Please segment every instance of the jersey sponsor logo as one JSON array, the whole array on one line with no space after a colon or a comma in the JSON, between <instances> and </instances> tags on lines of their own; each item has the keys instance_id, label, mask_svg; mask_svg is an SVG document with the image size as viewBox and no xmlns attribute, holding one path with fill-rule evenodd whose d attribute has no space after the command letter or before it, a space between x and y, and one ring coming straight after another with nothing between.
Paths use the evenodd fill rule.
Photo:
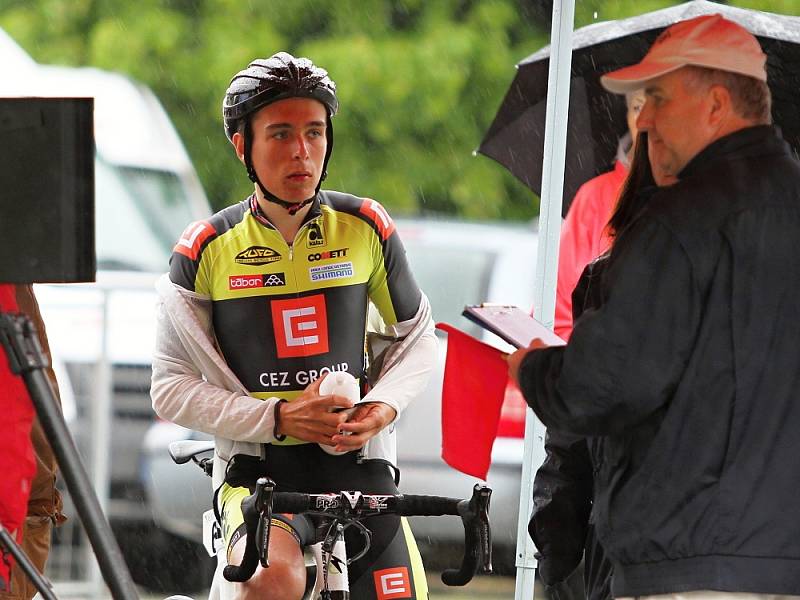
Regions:
<instances>
[{"instance_id":1,"label":"jersey sponsor logo","mask_svg":"<svg viewBox=\"0 0 800 600\"><path fill-rule=\"evenodd\" d=\"M236 263L245 265L258 266L264 265L281 260L280 253L268 247L260 246L252 246L238 253L234 259Z\"/></svg>"},{"instance_id":2,"label":"jersey sponsor logo","mask_svg":"<svg viewBox=\"0 0 800 600\"><path fill-rule=\"evenodd\" d=\"M370 199L364 199L359 211L368 217L375 225L381 237L382 241L386 241L395 230L395 225L391 218L383 207L377 201Z\"/></svg>"},{"instance_id":3,"label":"jersey sponsor logo","mask_svg":"<svg viewBox=\"0 0 800 600\"><path fill-rule=\"evenodd\" d=\"M319 253L314 253L308 254L307 259L310 263L311 262L330 259L337 258L342 258L346 257L349 248L342 248L323 252Z\"/></svg>"},{"instance_id":4,"label":"jersey sponsor logo","mask_svg":"<svg viewBox=\"0 0 800 600\"><path fill-rule=\"evenodd\" d=\"M317 369L301 370L294 373L293 379L290 379L290 372L286 371L270 372L262 372L259 376L259 381L263 388L268 389L272 389L282 387L294 387L299 385L304 387L326 373L335 372L349 371L349 366L346 361Z\"/></svg>"},{"instance_id":5,"label":"jersey sponsor logo","mask_svg":"<svg viewBox=\"0 0 800 600\"><path fill-rule=\"evenodd\" d=\"M198 221L190 224L184 231L173 249L174 252L179 253L187 257L192 261L197 260L201 248L204 242L210 237L216 234L216 232L212 225L206 221Z\"/></svg>"},{"instance_id":6,"label":"jersey sponsor logo","mask_svg":"<svg viewBox=\"0 0 800 600\"><path fill-rule=\"evenodd\" d=\"M376 571L373 573L376 592L378 600L386 600L404 598L412 598L412 593L408 571L407 567L395 567Z\"/></svg>"},{"instance_id":7,"label":"jersey sponsor logo","mask_svg":"<svg viewBox=\"0 0 800 600\"><path fill-rule=\"evenodd\" d=\"M273 300L270 304L278 358L311 356L329 352L328 333L328 327L325 298L321 293L310 296L277 300Z\"/></svg>"},{"instance_id":8,"label":"jersey sponsor logo","mask_svg":"<svg viewBox=\"0 0 800 600\"><path fill-rule=\"evenodd\" d=\"M308 248L315 248L326 245L321 225L317 222L312 222L307 225L308 233L306 244Z\"/></svg>"},{"instance_id":9,"label":"jersey sponsor logo","mask_svg":"<svg viewBox=\"0 0 800 600\"><path fill-rule=\"evenodd\" d=\"M229 276L229 290L237 290L258 288L267 287L274 287L286 285L285 275L282 271L278 273L265 274Z\"/></svg>"},{"instance_id":10,"label":"jersey sponsor logo","mask_svg":"<svg viewBox=\"0 0 800 600\"><path fill-rule=\"evenodd\" d=\"M309 269L310 281L315 282L353 277L354 271L352 261L343 263L335 263L326 265L311 267Z\"/></svg>"}]
</instances>

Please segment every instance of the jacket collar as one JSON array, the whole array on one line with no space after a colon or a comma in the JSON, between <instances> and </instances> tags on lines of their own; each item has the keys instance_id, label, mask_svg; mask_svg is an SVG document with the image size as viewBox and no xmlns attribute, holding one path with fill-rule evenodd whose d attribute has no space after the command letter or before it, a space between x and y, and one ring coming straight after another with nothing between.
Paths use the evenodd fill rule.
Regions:
<instances>
[{"instance_id":1,"label":"jacket collar","mask_svg":"<svg viewBox=\"0 0 800 600\"><path fill-rule=\"evenodd\" d=\"M715 141L710 144L693 158L678 175L678 179L682 180L700 174L718 162L738 158L768 154L790 154L789 146L783 139L778 128L771 125L758 125L739 130Z\"/></svg>"}]
</instances>

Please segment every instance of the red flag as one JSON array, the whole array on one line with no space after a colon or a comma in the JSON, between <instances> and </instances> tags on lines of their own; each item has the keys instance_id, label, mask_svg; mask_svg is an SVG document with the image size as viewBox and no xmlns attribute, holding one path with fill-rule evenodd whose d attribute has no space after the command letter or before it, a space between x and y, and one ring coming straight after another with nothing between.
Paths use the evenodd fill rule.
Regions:
<instances>
[{"instance_id":1,"label":"red flag","mask_svg":"<svg viewBox=\"0 0 800 600\"><path fill-rule=\"evenodd\" d=\"M3 413L2 437L0 443L0 522L20 543L22 538L22 529L27 509L27 505L31 482L36 470L30 438L30 429L34 415L34 411L23 380L11 372L4 346L0 343L0 409ZM17 312L18 308L16 302L14 286L10 284L0 284L0 311ZM9 580L10 557L0 550L0 590L8 590L7 584Z\"/></svg>"},{"instance_id":2,"label":"red flag","mask_svg":"<svg viewBox=\"0 0 800 600\"><path fill-rule=\"evenodd\" d=\"M491 451L497 431L508 375L508 367L501 351L472 337L445 323L438 323L435 327L448 333L448 341L442 395L442 458L451 466L463 472L485 480L491 461Z\"/></svg>"}]
</instances>

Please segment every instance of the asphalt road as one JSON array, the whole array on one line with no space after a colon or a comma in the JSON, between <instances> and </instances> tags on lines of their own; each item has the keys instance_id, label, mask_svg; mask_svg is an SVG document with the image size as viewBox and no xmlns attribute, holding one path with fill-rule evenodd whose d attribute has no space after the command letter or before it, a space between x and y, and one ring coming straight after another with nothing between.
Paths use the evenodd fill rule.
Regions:
<instances>
[{"instance_id":1,"label":"asphalt road","mask_svg":"<svg viewBox=\"0 0 800 600\"><path fill-rule=\"evenodd\" d=\"M515 589L515 577L503 576L481 576L477 577L467 585L463 587L449 587L442 584L439 573L429 573L428 578L430 600L513 600ZM543 598L538 588L535 592L537 600Z\"/></svg>"}]
</instances>

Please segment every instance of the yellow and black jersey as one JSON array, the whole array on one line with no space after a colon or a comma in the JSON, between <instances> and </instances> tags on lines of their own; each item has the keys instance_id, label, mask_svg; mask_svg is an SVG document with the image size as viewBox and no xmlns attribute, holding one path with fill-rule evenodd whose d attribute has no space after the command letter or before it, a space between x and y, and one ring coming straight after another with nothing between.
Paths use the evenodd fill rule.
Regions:
<instances>
[{"instance_id":1,"label":"yellow and black jersey","mask_svg":"<svg viewBox=\"0 0 800 600\"><path fill-rule=\"evenodd\" d=\"M261 214L254 196L214 214L210 219L190 224L175 247L170 263L170 279L176 284L211 299L215 335L227 363L254 397L274 396L290 400L323 372L346 370L362 381L365 365L365 336L368 300L372 300L388 326L415 317L422 296L408 266L404 249L390 217L377 201L324 190L314 202L291 246Z\"/></svg>"}]
</instances>

